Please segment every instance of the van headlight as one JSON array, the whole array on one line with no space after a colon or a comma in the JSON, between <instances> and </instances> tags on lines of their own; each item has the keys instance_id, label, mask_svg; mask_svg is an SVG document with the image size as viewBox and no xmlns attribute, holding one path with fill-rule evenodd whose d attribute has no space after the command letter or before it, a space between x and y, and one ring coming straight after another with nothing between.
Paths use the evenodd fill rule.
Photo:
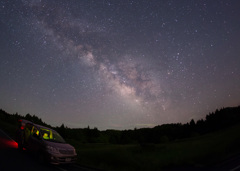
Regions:
<instances>
[{"instance_id":1,"label":"van headlight","mask_svg":"<svg viewBox=\"0 0 240 171\"><path fill-rule=\"evenodd\" d=\"M51 146L47 146L47 148L46 148L49 153L55 154L59 154L60 153L58 148L53 147Z\"/></svg>"}]
</instances>

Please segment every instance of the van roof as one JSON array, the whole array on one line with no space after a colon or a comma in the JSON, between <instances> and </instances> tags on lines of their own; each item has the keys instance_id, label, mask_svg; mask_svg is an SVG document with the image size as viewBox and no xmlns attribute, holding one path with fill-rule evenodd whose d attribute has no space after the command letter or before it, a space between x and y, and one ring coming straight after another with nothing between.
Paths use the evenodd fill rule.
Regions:
<instances>
[{"instance_id":1,"label":"van roof","mask_svg":"<svg viewBox=\"0 0 240 171\"><path fill-rule=\"evenodd\" d=\"M20 119L17 121L24 123L32 123L32 122L24 119Z\"/></svg>"},{"instance_id":2,"label":"van roof","mask_svg":"<svg viewBox=\"0 0 240 171\"><path fill-rule=\"evenodd\" d=\"M34 123L30 121L24 119L20 119L19 121L26 124L27 123L29 123L39 128L42 128L51 130L56 131L54 129L40 125Z\"/></svg>"}]
</instances>

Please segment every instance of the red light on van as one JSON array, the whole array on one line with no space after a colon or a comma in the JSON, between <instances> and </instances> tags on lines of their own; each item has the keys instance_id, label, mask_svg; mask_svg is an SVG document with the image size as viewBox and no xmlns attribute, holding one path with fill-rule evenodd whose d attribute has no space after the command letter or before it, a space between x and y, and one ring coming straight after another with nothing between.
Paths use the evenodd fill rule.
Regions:
<instances>
[{"instance_id":1,"label":"red light on van","mask_svg":"<svg viewBox=\"0 0 240 171\"><path fill-rule=\"evenodd\" d=\"M24 126L20 126L22 127L19 129L23 130L24 128Z\"/></svg>"}]
</instances>

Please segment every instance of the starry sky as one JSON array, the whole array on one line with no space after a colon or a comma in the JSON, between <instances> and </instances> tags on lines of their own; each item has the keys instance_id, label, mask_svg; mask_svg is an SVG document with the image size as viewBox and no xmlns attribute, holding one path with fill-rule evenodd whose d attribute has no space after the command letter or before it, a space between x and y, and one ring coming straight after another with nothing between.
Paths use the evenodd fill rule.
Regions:
<instances>
[{"instance_id":1,"label":"starry sky","mask_svg":"<svg viewBox=\"0 0 240 171\"><path fill-rule=\"evenodd\" d=\"M169 123L185 123L193 119L197 120L205 117L209 112L213 112L218 108L236 106L240 105L240 0L234 0L80 0L0 0L0 107L9 113L30 114L38 116L45 122L54 126L59 126L63 123L70 128L96 127L101 130L110 129L130 129L148 127Z\"/></svg>"}]
</instances>

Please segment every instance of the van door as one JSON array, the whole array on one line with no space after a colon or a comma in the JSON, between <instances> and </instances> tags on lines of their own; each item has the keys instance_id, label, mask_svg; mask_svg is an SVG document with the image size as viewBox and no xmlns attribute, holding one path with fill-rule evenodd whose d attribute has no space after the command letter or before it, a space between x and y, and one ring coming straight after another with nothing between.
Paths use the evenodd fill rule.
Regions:
<instances>
[{"instance_id":1,"label":"van door","mask_svg":"<svg viewBox=\"0 0 240 171\"><path fill-rule=\"evenodd\" d=\"M29 139L29 149L30 147L31 151L38 152L40 148L41 144L41 140L42 142L40 135L39 129L36 127L34 125L31 131L31 133Z\"/></svg>"},{"instance_id":2,"label":"van door","mask_svg":"<svg viewBox=\"0 0 240 171\"><path fill-rule=\"evenodd\" d=\"M31 123L27 123L25 128L24 135L24 144L28 149L29 143L29 139L33 125Z\"/></svg>"}]
</instances>

